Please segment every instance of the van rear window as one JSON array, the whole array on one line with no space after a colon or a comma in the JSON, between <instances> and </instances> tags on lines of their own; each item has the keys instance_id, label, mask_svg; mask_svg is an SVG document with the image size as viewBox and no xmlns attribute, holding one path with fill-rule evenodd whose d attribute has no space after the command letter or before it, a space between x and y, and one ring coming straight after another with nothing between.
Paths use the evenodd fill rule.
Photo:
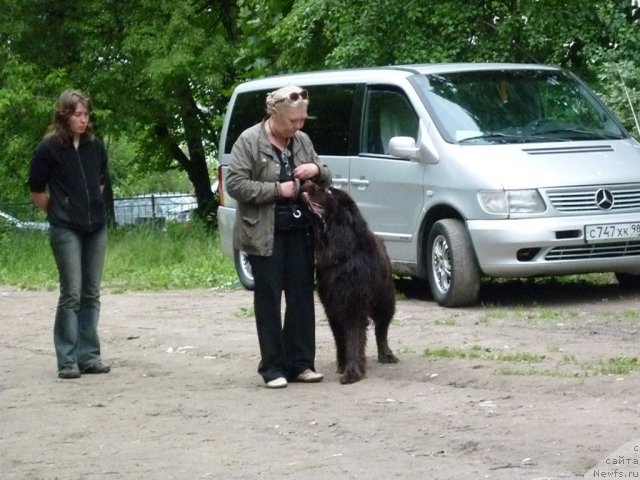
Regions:
<instances>
[{"instance_id":1,"label":"van rear window","mask_svg":"<svg viewBox=\"0 0 640 480\"><path fill-rule=\"evenodd\" d=\"M299 85L309 91L309 99L308 118L303 129L310 137L318 154L344 156L349 154L351 141L351 122L356 89L356 85L325 85L313 86ZM265 115L265 101L268 90L241 93L236 97L224 147L224 153L230 153L233 145L243 131L261 120Z\"/></svg>"}]
</instances>

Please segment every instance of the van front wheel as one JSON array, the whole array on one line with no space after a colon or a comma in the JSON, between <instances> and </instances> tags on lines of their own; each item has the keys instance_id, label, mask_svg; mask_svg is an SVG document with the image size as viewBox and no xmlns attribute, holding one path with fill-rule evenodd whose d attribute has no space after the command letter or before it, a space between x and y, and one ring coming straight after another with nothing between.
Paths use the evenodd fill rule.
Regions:
<instances>
[{"instance_id":1,"label":"van front wheel","mask_svg":"<svg viewBox=\"0 0 640 480\"><path fill-rule=\"evenodd\" d=\"M248 255L244 251L240 250L234 250L234 262L237 275L242 286L248 290L254 290L254 279L250 263L249 264Z\"/></svg>"},{"instance_id":2,"label":"van front wheel","mask_svg":"<svg viewBox=\"0 0 640 480\"><path fill-rule=\"evenodd\" d=\"M473 305L477 302L479 295L481 275L474 254L469 235L463 223L456 219L443 219L434 224L429 234L427 248L427 264L428 278L431 292L434 299L440 306L453 308Z\"/></svg>"}]
</instances>

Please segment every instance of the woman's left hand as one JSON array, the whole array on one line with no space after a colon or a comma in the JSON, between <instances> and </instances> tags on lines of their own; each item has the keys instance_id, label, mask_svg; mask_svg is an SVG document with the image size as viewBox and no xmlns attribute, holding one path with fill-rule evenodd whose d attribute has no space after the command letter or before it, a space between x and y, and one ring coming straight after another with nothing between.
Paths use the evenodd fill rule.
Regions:
<instances>
[{"instance_id":1,"label":"woman's left hand","mask_svg":"<svg viewBox=\"0 0 640 480\"><path fill-rule=\"evenodd\" d=\"M314 163L305 163L296 167L293 172L293 176L301 180L306 180L312 178L317 175L321 171L318 165Z\"/></svg>"}]
</instances>

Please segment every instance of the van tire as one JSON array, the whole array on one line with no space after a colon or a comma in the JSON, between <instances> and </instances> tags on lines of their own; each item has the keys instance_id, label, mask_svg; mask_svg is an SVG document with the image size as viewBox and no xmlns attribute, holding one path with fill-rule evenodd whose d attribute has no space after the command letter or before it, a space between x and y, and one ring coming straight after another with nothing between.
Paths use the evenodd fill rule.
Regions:
<instances>
[{"instance_id":1,"label":"van tire","mask_svg":"<svg viewBox=\"0 0 640 480\"><path fill-rule=\"evenodd\" d=\"M452 308L474 305L478 300L480 288L481 274L476 261L469 235L462 221L455 219L443 219L433 225L428 236L427 253L427 274L433 299L441 306Z\"/></svg>"},{"instance_id":2,"label":"van tire","mask_svg":"<svg viewBox=\"0 0 640 480\"><path fill-rule=\"evenodd\" d=\"M618 272L614 274L619 285L624 288L637 288L640 284L640 275L628 273Z\"/></svg>"},{"instance_id":3,"label":"van tire","mask_svg":"<svg viewBox=\"0 0 640 480\"><path fill-rule=\"evenodd\" d=\"M254 290L255 285L251 267L248 260L248 255L244 251L240 250L234 249L234 262L237 275L240 282L242 286L246 289L251 291Z\"/></svg>"}]
</instances>

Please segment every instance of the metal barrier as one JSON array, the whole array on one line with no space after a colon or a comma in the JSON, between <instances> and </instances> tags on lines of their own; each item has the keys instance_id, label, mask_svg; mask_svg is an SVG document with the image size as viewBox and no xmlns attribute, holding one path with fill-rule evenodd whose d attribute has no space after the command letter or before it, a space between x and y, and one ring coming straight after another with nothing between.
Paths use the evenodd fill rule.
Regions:
<instances>
[{"instance_id":1,"label":"metal barrier","mask_svg":"<svg viewBox=\"0 0 640 480\"><path fill-rule=\"evenodd\" d=\"M114 204L115 223L119 226L132 225L142 225L158 227L163 227L166 222L185 222L191 220L194 212L197 207L197 201L194 195L179 193L155 193L115 199ZM8 223L19 228L36 229L47 229L48 225L45 219L45 215L30 202L16 203L0 203L0 223Z\"/></svg>"}]
</instances>

